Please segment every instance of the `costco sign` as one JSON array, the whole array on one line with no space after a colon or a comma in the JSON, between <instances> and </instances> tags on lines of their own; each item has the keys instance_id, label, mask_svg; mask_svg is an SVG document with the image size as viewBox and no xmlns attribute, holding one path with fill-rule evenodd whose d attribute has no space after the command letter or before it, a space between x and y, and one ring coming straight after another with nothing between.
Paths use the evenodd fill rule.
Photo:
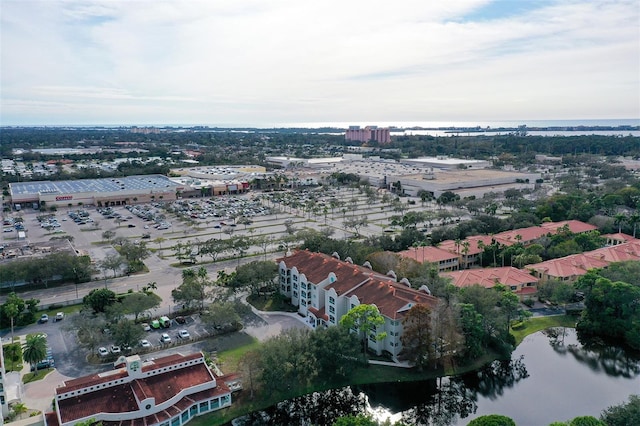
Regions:
<instances>
[{"instance_id":1,"label":"costco sign","mask_svg":"<svg viewBox=\"0 0 640 426\"><path fill-rule=\"evenodd\" d=\"M73 199L73 196L71 195L67 195L63 196L56 196L55 200L58 201L68 201Z\"/></svg>"}]
</instances>

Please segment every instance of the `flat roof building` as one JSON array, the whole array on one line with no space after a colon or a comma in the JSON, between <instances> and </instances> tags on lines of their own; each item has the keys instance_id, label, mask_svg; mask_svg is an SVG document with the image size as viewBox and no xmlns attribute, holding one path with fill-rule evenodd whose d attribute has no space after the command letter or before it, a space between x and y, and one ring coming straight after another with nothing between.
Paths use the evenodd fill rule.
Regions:
<instances>
[{"instance_id":1,"label":"flat roof building","mask_svg":"<svg viewBox=\"0 0 640 426\"><path fill-rule=\"evenodd\" d=\"M185 190L185 185L175 182L163 175L140 175L126 177L70 180L62 181L38 181L9 183L9 191L12 205L35 203L48 206L89 205L122 205L162 200L171 201L176 200L176 193Z\"/></svg>"}]
</instances>

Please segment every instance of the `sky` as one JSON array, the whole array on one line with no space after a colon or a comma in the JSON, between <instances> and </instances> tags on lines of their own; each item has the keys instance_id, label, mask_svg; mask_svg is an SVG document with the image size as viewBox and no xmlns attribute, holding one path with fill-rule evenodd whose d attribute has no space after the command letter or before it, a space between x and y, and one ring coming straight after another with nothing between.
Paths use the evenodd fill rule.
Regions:
<instances>
[{"instance_id":1,"label":"sky","mask_svg":"<svg viewBox=\"0 0 640 426\"><path fill-rule=\"evenodd\" d=\"M383 0L125 0L0 0L0 125L191 125L272 127L319 123L367 124L413 122L463 122L517 120L640 119L640 0Z\"/></svg>"}]
</instances>

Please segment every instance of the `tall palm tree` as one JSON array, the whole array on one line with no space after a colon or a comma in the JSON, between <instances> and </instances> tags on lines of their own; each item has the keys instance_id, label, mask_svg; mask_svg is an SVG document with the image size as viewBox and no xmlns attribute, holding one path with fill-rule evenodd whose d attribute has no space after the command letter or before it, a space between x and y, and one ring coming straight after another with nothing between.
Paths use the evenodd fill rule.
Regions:
<instances>
[{"instance_id":1,"label":"tall palm tree","mask_svg":"<svg viewBox=\"0 0 640 426\"><path fill-rule=\"evenodd\" d=\"M614 223L618 228L618 234L619 232L620 234L622 225L627 221L627 217L625 214L621 213L617 213L614 217Z\"/></svg>"},{"instance_id":2,"label":"tall palm tree","mask_svg":"<svg viewBox=\"0 0 640 426\"><path fill-rule=\"evenodd\" d=\"M41 334L31 334L26 336L26 341L23 346L23 360L28 363L37 370L37 364L41 361L45 359L47 354L47 344L46 337Z\"/></svg>"},{"instance_id":3,"label":"tall palm tree","mask_svg":"<svg viewBox=\"0 0 640 426\"><path fill-rule=\"evenodd\" d=\"M636 232L638 223L640 223L640 212L636 211L630 215L628 219L628 223L633 227L633 236L635 239L636 235Z\"/></svg>"}]
</instances>

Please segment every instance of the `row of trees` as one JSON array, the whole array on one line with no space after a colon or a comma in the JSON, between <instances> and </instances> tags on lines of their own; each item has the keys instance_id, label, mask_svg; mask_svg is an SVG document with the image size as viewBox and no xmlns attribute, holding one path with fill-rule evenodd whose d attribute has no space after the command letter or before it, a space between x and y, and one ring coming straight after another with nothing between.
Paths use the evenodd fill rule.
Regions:
<instances>
[{"instance_id":1,"label":"row of trees","mask_svg":"<svg viewBox=\"0 0 640 426\"><path fill-rule=\"evenodd\" d=\"M56 252L46 256L26 259L21 259L10 262L4 262L0 267L0 284L4 287L8 286L14 288L25 283L29 285L37 285L46 287L52 282L65 282L80 283L90 281L93 270L89 256L78 256L65 252Z\"/></svg>"}]
</instances>

